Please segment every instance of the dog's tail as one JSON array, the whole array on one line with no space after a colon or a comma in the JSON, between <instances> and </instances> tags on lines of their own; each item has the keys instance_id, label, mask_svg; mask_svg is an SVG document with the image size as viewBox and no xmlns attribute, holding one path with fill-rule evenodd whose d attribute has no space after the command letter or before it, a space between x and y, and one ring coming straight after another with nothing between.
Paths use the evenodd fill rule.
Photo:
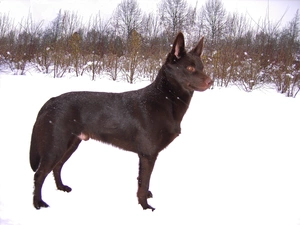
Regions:
<instances>
[{"instance_id":1,"label":"dog's tail","mask_svg":"<svg viewBox=\"0 0 300 225\"><path fill-rule=\"evenodd\" d=\"M38 169L40 162L40 156L37 145L37 141L35 140L35 136L34 131L33 129L32 137L31 137L30 154L30 163L31 167L34 172Z\"/></svg>"}]
</instances>

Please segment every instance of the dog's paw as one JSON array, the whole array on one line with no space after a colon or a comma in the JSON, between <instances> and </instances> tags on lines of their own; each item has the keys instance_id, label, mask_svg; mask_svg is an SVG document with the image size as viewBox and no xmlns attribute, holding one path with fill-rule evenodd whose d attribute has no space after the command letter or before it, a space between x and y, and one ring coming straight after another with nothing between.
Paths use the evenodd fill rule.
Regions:
<instances>
[{"instance_id":1,"label":"dog's paw","mask_svg":"<svg viewBox=\"0 0 300 225\"><path fill-rule=\"evenodd\" d=\"M143 199L142 201L140 198L139 203L142 207L144 210L149 209L151 209L153 211L156 209L154 208L150 205L148 204L147 199ZM148 193L149 195L149 192Z\"/></svg>"},{"instance_id":2,"label":"dog's paw","mask_svg":"<svg viewBox=\"0 0 300 225\"><path fill-rule=\"evenodd\" d=\"M43 207L46 208L50 206L42 200L35 200L34 203L34 207L39 210L39 209Z\"/></svg>"},{"instance_id":3,"label":"dog's paw","mask_svg":"<svg viewBox=\"0 0 300 225\"><path fill-rule=\"evenodd\" d=\"M148 204L144 205L142 205L142 207L144 210L151 209L153 211L156 209L154 208Z\"/></svg>"},{"instance_id":4,"label":"dog's paw","mask_svg":"<svg viewBox=\"0 0 300 225\"><path fill-rule=\"evenodd\" d=\"M73 189L68 186L65 185L57 187L59 191L60 190L65 192L69 192L68 193L72 191L72 190Z\"/></svg>"}]
</instances>

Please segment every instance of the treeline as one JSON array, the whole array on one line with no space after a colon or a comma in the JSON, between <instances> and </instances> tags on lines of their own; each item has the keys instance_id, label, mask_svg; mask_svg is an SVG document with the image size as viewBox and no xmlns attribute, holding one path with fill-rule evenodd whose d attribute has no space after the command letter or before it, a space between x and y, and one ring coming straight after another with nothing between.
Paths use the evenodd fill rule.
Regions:
<instances>
[{"instance_id":1,"label":"treeline","mask_svg":"<svg viewBox=\"0 0 300 225\"><path fill-rule=\"evenodd\" d=\"M295 97L300 89L300 16L298 10L291 22L285 25L281 24L281 19L275 23L271 23L267 17L260 21L253 21L249 16L227 12L220 0L209 0L200 8L190 5L184 0L161 0L156 13L148 13L142 12L136 0L123 0L117 7L111 17L104 20L99 13L90 17L89 21L84 24L82 18L77 13L66 11L59 11L56 17L48 26L44 26L42 21L38 23L34 22L31 15L15 26L13 19L7 14L0 14L0 66L8 67L17 74L25 74L26 69L29 65L44 73L49 73L56 77L62 77L70 71L78 76L89 74L94 79L105 74L115 80L121 77L131 83L140 78L153 80L157 73L178 31L182 31L186 36L187 47L195 45L202 35L207 39L203 57L206 67L206 72L212 76L216 86L227 86L233 83L248 91L267 85L275 86L279 92Z\"/></svg>"}]
</instances>

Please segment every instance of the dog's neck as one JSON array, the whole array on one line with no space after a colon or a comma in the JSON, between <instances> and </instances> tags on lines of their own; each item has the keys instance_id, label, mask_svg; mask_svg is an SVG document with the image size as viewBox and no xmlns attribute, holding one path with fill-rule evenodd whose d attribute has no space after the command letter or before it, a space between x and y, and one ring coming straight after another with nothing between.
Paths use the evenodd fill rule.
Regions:
<instances>
[{"instance_id":1,"label":"dog's neck","mask_svg":"<svg viewBox=\"0 0 300 225\"><path fill-rule=\"evenodd\" d=\"M173 76L167 73L165 69L165 65L163 65L158 74L155 80L152 84L155 89L158 93L159 95L163 95L163 99L164 98L168 99L172 106L173 113L176 118L181 120L189 106L191 99L193 95L193 91L189 91L180 86L180 84L175 82L170 83L170 76Z\"/></svg>"},{"instance_id":2,"label":"dog's neck","mask_svg":"<svg viewBox=\"0 0 300 225\"><path fill-rule=\"evenodd\" d=\"M165 95L171 99L180 99L185 102L188 106L193 95L193 91L188 90L181 86L172 75L168 74L168 72L166 68L166 65L163 65L158 74L154 82L154 86L158 89L163 91Z\"/></svg>"}]
</instances>

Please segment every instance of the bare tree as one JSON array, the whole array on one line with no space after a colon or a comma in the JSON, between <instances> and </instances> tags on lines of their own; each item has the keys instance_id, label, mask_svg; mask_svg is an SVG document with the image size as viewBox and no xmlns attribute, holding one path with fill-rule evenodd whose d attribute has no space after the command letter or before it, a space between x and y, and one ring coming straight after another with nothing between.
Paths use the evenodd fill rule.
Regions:
<instances>
[{"instance_id":1,"label":"bare tree","mask_svg":"<svg viewBox=\"0 0 300 225\"><path fill-rule=\"evenodd\" d=\"M92 80L96 80L96 75L100 75L106 65L104 63L106 62L105 57L108 51L109 47L109 30L110 20L106 20L101 17L100 11L95 15L90 17L88 25L86 30L87 30L85 37L85 41L83 43L83 48L85 59L85 67L87 70L92 72Z\"/></svg>"},{"instance_id":2,"label":"bare tree","mask_svg":"<svg viewBox=\"0 0 300 225\"><path fill-rule=\"evenodd\" d=\"M140 32L142 21L142 13L140 8L136 0L124 0L118 5L114 20L112 23L116 28L115 32L117 36L123 37L123 41L125 44L125 55L126 60L123 60L123 69L121 70L127 79L128 83L133 83L134 77L139 60L140 51L141 45L141 40Z\"/></svg>"},{"instance_id":3,"label":"bare tree","mask_svg":"<svg viewBox=\"0 0 300 225\"><path fill-rule=\"evenodd\" d=\"M143 25L141 31L142 39L142 43L141 50L143 58L140 62L140 72L145 76L149 77L150 81L154 80L162 63L161 59L165 57L165 53L169 50L169 43L163 32L163 29L161 29L160 17L156 14L150 13L148 14L144 14L142 23Z\"/></svg>"},{"instance_id":4,"label":"bare tree","mask_svg":"<svg viewBox=\"0 0 300 225\"><path fill-rule=\"evenodd\" d=\"M117 78L118 74L120 71L122 67L121 64L120 59L123 54L123 44L121 39L122 38L113 36L110 38L109 45L109 50L107 54L105 56L106 61L105 65L106 67L106 71L111 78L115 81Z\"/></svg>"},{"instance_id":5,"label":"bare tree","mask_svg":"<svg viewBox=\"0 0 300 225\"><path fill-rule=\"evenodd\" d=\"M201 14L203 21L203 26L205 31L208 38L212 43L214 45L218 43L218 42L222 37L225 28L226 20L226 12L222 3L221 0L208 0L202 8L201 10Z\"/></svg>"},{"instance_id":6,"label":"bare tree","mask_svg":"<svg viewBox=\"0 0 300 225\"><path fill-rule=\"evenodd\" d=\"M196 6L194 9L188 5L187 1L183 0L162 0L160 4L159 5L159 13L161 21L164 27L166 33L168 34L169 38L173 38L176 34L177 32L182 31L187 31L188 27L192 28L195 20Z\"/></svg>"},{"instance_id":7,"label":"bare tree","mask_svg":"<svg viewBox=\"0 0 300 225\"><path fill-rule=\"evenodd\" d=\"M74 68L76 75L77 76L82 75L84 71L84 66L83 68L84 63L82 62L83 58L81 53L82 47L81 49L82 43L82 35L79 34L81 33L75 32L74 32L71 37L69 37L67 42L68 44L69 50L68 48L69 56L71 59L73 68Z\"/></svg>"},{"instance_id":8,"label":"bare tree","mask_svg":"<svg viewBox=\"0 0 300 225\"><path fill-rule=\"evenodd\" d=\"M11 47L15 45L15 37L14 24L13 20L9 17L9 14L1 14L0 12L0 65L5 63L9 63L9 62L11 59Z\"/></svg>"},{"instance_id":9,"label":"bare tree","mask_svg":"<svg viewBox=\"0 0 300 225\"><path fill-rule=\"evenodd\" d=\"M142 23L141 34L147 39L153 38L157 38L158 37L160 32L161 32L160 25L159 17L157 15L153 15L153 13L148 13L150 14L144 14L142 18Z\"/></svg>"},{"instance_id":10,"label":"bare tree","mask_svg":"<svg viewBox=\"0 0 300 225\"><path fill-rule=\"evenodd\" d=\"M117 21L117 25L119 29L120 35L121 36L125 37L125 41L127 41L129 37L131 32L134 30L139 31L141 23L142 17L142 13L140 8L136 0L123 0L118 6L115 15Z\"/></svg>"},{"instance_id":11,"label":"bare tree","mask_svg":"<svg viewBox=\"0 0 300 225\"><path fill-rule=\"evenodd\" d=\"M237 13L231 13L233 14L228 14L226 18L224 32L225 36L228 37L234 38L236 39L241 38L252 28L248 25L250 24L246 17Z\"/></svg>"},{"instance_id":12,"label":"bare tree","mask_svg":"<svg viewBox=\"0 0 300 225\"><path fill-rule=\"evenodd\" d=\"M127 59L124 63L124 66L126 78L129 83L133 83L138 65L139 65L141 56L140 52L141 48L142 40L141 36L137 31L133 30L130 34L128 41L128 51L126 55Z\"/></svg>"},{"instance_id":13,"label":"bare tree","mask_svg":"<svg viewBox=\"0 0 300 225\"><path fill-rule=\"evenodd\" d=\"M54 42L54 35L52 30L48 28L44 30L43 34L40 39L40 49L36 58L37 62L39 65L42 71L47 74L51 72L50 67L52 63L51 56L53 46Z\"/></svg>"},{"instance_id":14,"label":"bare tree","mask_svg":"<svg viewBox=\"0 0 300 225\"><path fill-rule=\"evenodd\" d=\"M34 22L31 14L29 14L27 18L23 19L19 24L19 31L17 32L16 41L16 45L14 51L14 57L13 61L17 70L15 71L16 73L20 72L23 76L25 73L25 68L27 63L34 60L34 58L37 54L39 46L39 42L42 31L42 24L43 22L36 23Z\"/></svg>"},{"instance_id":15,"label":"bare tree","mask_svg":"<svg viewBox=\"0 0 300 225\"><path fill-rule=\"evenodd\" d=\"M80 58L79 50L80 52L80 39L82 35L82 18L77 15L77 13L67 11L61 12L61 9L57 16L52 23L50 29L52 29L54 34L53 37L53 42L51 50L54 52L51 55L54 68L54 77L62 77L68 69L75 68L76 74L80 74L79 69L82 65ZM78 35L72 35L76 33Z\"/></svg>"},{"instance_id":16,"label":"bare tree","mask_svg":"<svg viewBox=\"0 0 300 225\"><path fill-rule=\"evenodd\" d=\"M285 94L290 97L295 97L300 90L300 42L299 44L300 36L300 18L299 11L298 9L294 17L287 27L281 31L276 40L278 40L278 47L276 48L273 47L274 51L277 51L272 53L277 56L276 57L268 68L270 76L276 85L278 91Z\"/></svg>"}]
</instances>

